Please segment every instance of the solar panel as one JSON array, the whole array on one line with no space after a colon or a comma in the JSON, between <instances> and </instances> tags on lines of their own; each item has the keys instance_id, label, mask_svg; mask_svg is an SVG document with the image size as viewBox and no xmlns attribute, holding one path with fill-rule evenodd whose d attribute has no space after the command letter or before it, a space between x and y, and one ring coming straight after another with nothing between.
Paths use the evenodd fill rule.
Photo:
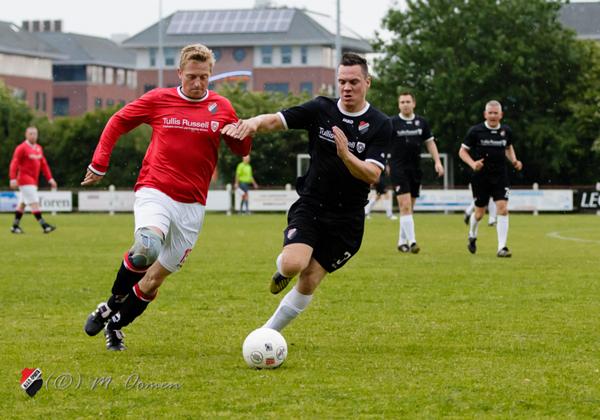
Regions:
<instances>
[{"instance_id":1,"label":"solar panel","mask_svg":"<svg viewBox=\"0 0 600 420\"><path fill-rule=\"evenodd\" d=\"M295 11L291 9L248 9L246 10L219 10L185 11L176 12L171 19L167 31L168 35L189 34L235 33L288 32Z\"/></svg>"}]
</instances>

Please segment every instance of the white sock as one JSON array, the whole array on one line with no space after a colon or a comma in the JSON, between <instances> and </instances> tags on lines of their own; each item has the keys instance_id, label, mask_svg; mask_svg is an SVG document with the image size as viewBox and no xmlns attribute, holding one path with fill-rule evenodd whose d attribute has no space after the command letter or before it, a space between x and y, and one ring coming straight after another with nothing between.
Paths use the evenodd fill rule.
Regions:
<instances>
[{"instance_id":1,"label":"white sock","mask_svg":"<svg viewBox=\"0 0 600 420\"><path fill-rule=\"evenodd\" d=\"M475 216L475 213L473 212L470 217L469 232L469 238L477 238L479 220L478 222Z\"/></svg>"},{"instance_id":2,"label":"white sock","mask_svg":"<svg viewBox=\"0 0 600 420\"><path fill-rule=\"evenodd\" d=\"M496 203L492 200L491 199L488 205L488 219L489 223L491 223L495 222L497 218Z\"/></svg>"},{"instance_id":3,"label":"white sock","mask_svg":"<svg viewBox=\"0 0 600 420\"><path fill-rule=\"evenodd\" d=\"M393 201L391 198L385 200L386 213L388 218L394 217L393 216Z\"/></svg>"},{"instance_id":4,"label":"white sock","mask_svg":"<svg viewBox=\"0 0 600 420\"><path fill-rule=\"evenodd\" d=\"M498 215L497 218L497 224L498 246L498 250L500 250L506 246L509 227L509 219L508 215Z\"/></svg>"},{"instance_id":5,"label":"white sock","mask_svg":"<svg viewBox=\"0 0 600 420\"><path fill-rule=\"evenodd\" d=\"M401 218L404 216L400 216L399 225L399 240L398 245L401 245L407 243L407 238L405 234L404 226L402 222L403 219Z\"/></svg>"},{"instance_id":6,"label":"white sock","mask_svg":"<svg viewBox=\"0 0 600 420\"><path fill-rule=\"evenodd\" d=\"M465 209L465 214L470 215L473 213L475 207L475 203L473 200L470 205Z\"/></svg>"},{"instance_id":7,"label":"white sock","mask_svg":"<svg viewBox=\"0 0 600 420\"><path fill-rule=\"evenodd\" d=\"M365 214L368 215L369 215L373 208L375 204L376 200L376 198L371 198L368 203L365 207Z\"/></svg>"},{"instance_id":8,"label":"white sock","mask_svg":"<svg viewBox=\"0 0 600 420\"><path fill-rule=\"evenodd\" d=\"M400 217L400 222L401 228L404 232L405 237L409 244L416 242L416 238L415 234L413 214L409 215L404 215Z\"/></svg>"},{"instance_id":9,"label":"white sock","mask_svg":"<svg viewBox=\"0 0 600 420\"><path fill-rule=\"evenodd\" d=\"M312 299L312 295L305 295L298 292L294 286L285 296L281 301L278 307L270 319L265 323L263 327L274 329L280 331L301 313L309 304Z\"/></svg>"}]
</instances>

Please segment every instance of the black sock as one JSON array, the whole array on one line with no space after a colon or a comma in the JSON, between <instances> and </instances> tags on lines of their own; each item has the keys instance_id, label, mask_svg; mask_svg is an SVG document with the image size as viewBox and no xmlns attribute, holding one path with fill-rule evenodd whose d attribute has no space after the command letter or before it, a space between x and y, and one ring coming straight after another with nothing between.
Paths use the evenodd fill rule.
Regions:
<instances>
[{"instance_id":1,"label":"black sock","mask_svg":"<svg viewBox=\"0 0 600 420\"><path fill-rule=\"evenodd\" d=\"M47 224L42 216L42 213L39 211L35 211L37 212L32 212L32 213L38 222L42 227L46 227L47 225Z\"/></svg>"},{"instance_id":2,"label":"black sock","mask_svg":"<svg viewBox=\"0 0 600 420\"><path fill-rule=\"evenodd\" d=\"M156 296L146 296L139 290L139 286L136 284L121 305L118 316L113 317L107 327L114 330L120 329L128 325L132 322L144 312L149 304Z\"/></svg>"},{"instance_id":3,"label":"black sock","mask_svg":"<svg viewBox=\"0 0 600 420\"><path fill-rule=\"evenodd\" d=\"M125 264L122 262L119 270L117 274L111 291L113 293L108 300L107 304L113 313L118 312L121 306L124 302L128 294L132 293L133 286L139 282L145 273L143 272L134 272L126 268Z\"/></svg>"},{"instance_id":4,"label":"black sock","mask_svg":"<svg viewBox=\"0 0 600 420\"><path fill-rule=\"evenodd\" d=\"M16 210L13 222L13 226L16 227L18 227L20 223L20 221L23 215L23 212L18 210Z\"/></svg>"}]
</instances>

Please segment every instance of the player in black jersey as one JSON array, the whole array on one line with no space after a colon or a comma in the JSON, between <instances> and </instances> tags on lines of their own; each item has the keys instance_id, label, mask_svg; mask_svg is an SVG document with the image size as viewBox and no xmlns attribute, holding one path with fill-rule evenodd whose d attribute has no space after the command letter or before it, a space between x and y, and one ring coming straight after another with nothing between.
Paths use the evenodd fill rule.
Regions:
<instances>
[{"instance_id":1,"label":"player in black jersey","mask_svg":"<svg viewBox=\"0 0 600 420\"><path fill-rule=\"evenodd\" d=\"M303 129L308 131L309 143L310 165L306 174L297 180L296 189L300 197L291 207L288 213L288 225L284 232L283 250L276 260L277 271L271 280L271 292L275 294L283 290L294 276L298 275L297 285L281 300L279 307L264 326L280 331L308 306L314 292L326 274L339 269L358 251L362 241L365 215L364 210L371 184L376 183L385 167L391 133L390 119L365 101L370 82L366 60L355 53L345 53L338 68L338 86L340 99L333 99L320 96L303 104L283 110L276 114L266 114L240 121L236 128L222 133L240 139L261 131L270 131L286 129Z\"/></svg>"},{"instance_id":2,"label":"player in black jersey","mask_svg":"<svg viewBox=\"0 0 600 420\"><path fill-rule=\"evenodd\" d=\"M497 257L512 257L507 245L507 239L509 223L508 218L508 208L509 184L506 160L507 158L514 168L520 172L523 165L517 158L514 150L512 131L509 126L500 123L503 116L501 104L493 99L486 104L484 114L485 121L470 128L460 149L459 157L474 170L471 183L473 195L475 200L475 211L470 218L470 222L468 250L474 254L477 248L476 244L478 225L483 216L490 197L495 201L497 209L497 224L498 246Z\"/></svg>"},{"instance_id":3,"label":"player in black jersey","mask_svg":"<svg viewBox=\"0 0 600 420\"><path fill-rule=\"evenodd\" d=\"M382 173L377 183L372 186L375 188L375 194L372 194L367 205L365 207L365 214L367 219L371 219L370 215L377 201L383 198L386 214L389 220L397 220L397 217L393 213L393 193L391 190L387 190L386 185L389 182L386 182L389 177L390 171L389 165L386 165L386 169ZM390 157L388 153L388 159Z\"/></svg>"},{"instance_id":4,"label":"player in black jersey","mask_svg":"<svg viewBox=\"0 0 600 420\"><path fill-rule=\"evenodd\" d=\"M416 103L413 93L403 91L398 98L398 102L400 113L392 117L392 135L390 164L392 181L396 194L400 211L400 227L398 245L398 251L418 253L420 249L416 241L413 213L415 202L420 193L422 173L420 167L420 154L423 143L434 160L434 167L438 176L443 176L444 172L434 137L426 120L422 117L414 114Z\"/></svg>"}]
</instances>

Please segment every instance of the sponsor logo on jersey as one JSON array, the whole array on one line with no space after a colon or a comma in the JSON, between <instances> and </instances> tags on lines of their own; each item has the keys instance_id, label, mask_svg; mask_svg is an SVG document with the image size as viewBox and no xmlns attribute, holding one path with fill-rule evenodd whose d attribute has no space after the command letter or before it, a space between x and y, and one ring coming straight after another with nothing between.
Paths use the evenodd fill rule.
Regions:
<instances>
[{"instance_id":1,"label":"sponsor logo on jersey","mask_svg":"<svg viewBox=\"0 0 600 420\"><path fill-rule=\"evenodd\" d=\"M219 128L219 122L217 121L211 121L210 126L211 130L214 132L216 132Z\"/></svg>"},{"instance_id":2,"label":"sponsor logo on jersey","mask_svg":"<svg viewBox=\"0 0 600 420\"><path fill-rule=\"evenodd\" d=\"M362 134L366 133L368 130L370 125L369 123L364 121L360 121L358 127L359 132Z\"/></svg>"},{"instance_id":3,"label":"sponsor logo on jersey","mask_svg":"<svg viewBox=\"0 0 600 420\"><path fill-rule=\"evenodd\" d=\"M359 154L360 153L364 152L366 146L365 143L359 142L357 142L356 145L356 150Z\"/></svg>"},{"instance_id":4,"label":"sponsor logo on jersey","mask_svg":"<svg viewBox=\"0 0 600 420\"><path fill-rule=\"evenodd\" d=\"M342 118L342 121L346 123L351 124L351 125L354 124L354 121L350 119L344 118Z\"/></svg>"},{"instance_id":5,"label":"sponsor logo on jersey","mask_svg":"<svg viewBox=\"0 0 600 420\"><path fill-rule=\"evenodd\" d=\"M397 136L421 136L423 130L419 128L420 129L408 130L397 130Z\"/></svg>"},{"instance_id":6,"label":"sponsor logo on jersey","mask_svg":"<svg viewBox=\"0 0 600 420\"><path fill-rule=\"evenodd\" d=\"M506 133L506 132L503 128L500 132L500 136L505 137Z\"/></svg>"},{"instance_id":7,"label":"sponsor logo on jersey","mask_svg":"<svg viewBox=\"0 0 600 420\"><path fill-rule=\"evenodd\" d=\"M481 146L500 147L506 147L508 141L504 140L486 139L481 139L479 143L480 143Z\"/></svg>"},{"instance_id":8,"label":"sponsor logo on jersey","mask_svg":"<svg viewBox=\"0 0 600 420\"><path fill-rule=\"evenodd\" d=\"M327 141L335 143L334 138L334 134L332 130L326 129L322 127L319 127L319 138L320 138Z\"/></svg>"},{"instance_id":9,"label":"sponsor logo on jersey","mask_svg":"<svg viewBox=\"0 0 600 420\"><path fill-rule=\"evenodd\" d=\"M418 120L416 120L415 123L416 126L420 126L420 121Z\"/></svg>"},{"instance_id":10,"label":"sponsor logo on jersey","mask_svg":"<svg viewBox=\"0 0 600 420\"><path fill-rule=\"evenodd\" d=\"M28 155L29 159L37 160L42 159L43 156L40 154L30 154Z\"/></svg>"},{"instance_id":11,"label":"sponsor logo on jersey","mask_svg":"<svg viewBox=\"0 0 600 420\"><path fill-rule=\"evenodd\" d=\"M211 113L215 114L218 108L218 106L217 104L213 102L208 105L208 109Z\"/></svg>"},{"instance_id":12,"label":"sponsor logo on jersey","mask_svg":"<svg viewBox=\"0 0 600 420\"><path fill-rule=\"evenodd\" d=\"M169 128L179 128L192 130L203 131L208 131L210 124L208 121L195 121L189 120L185 118L179 119L175 117L169 117L167 118L163 118L163 126Z\"/></svg>"}]
</instances>

